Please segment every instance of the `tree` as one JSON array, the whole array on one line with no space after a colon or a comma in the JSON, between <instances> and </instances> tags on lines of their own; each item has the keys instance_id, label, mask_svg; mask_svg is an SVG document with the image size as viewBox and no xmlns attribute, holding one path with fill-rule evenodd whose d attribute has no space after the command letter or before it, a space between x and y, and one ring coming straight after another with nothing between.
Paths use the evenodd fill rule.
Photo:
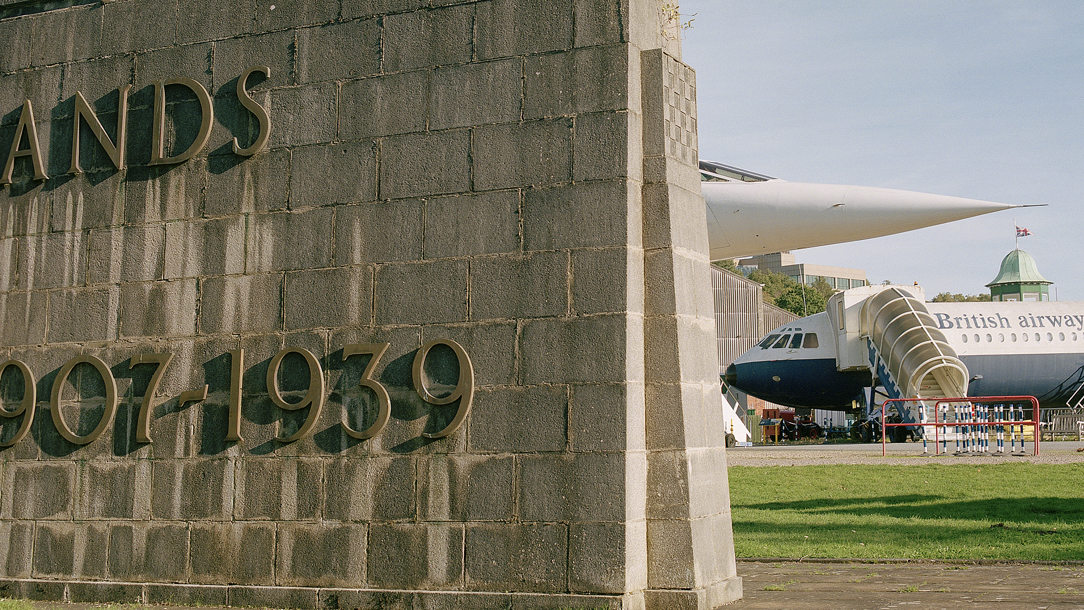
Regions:
<instances>
[{"instance_id":1,"label":"tree","mask_svg":"<svg viewBox=\"0 0 1084 610\"><path fill-rule=\"evenodd\" d=\"M991 294L965 295L958 293L954 293L943 292L936 295L932 300L932 302L987 302L991 301Z\"/></svg>"},{"instance_id":2,"label":"tree","mask_svg":"<svg viewBox=\"0 0 1084 610\"><path fill-rule=\"evenodd\" d=\"M824 277L818 277L811 287L823 296L826 302L830 296L836 292L836 290L830 286Z\"/></svg>"},{"instance_id":3,"label":"tree","mask_svg":"<svg viewBox=\"0 0 1084 610\"><path fill-rule=\"evenodd\" d=\"M819 278L811 285L805 287L804 291L800 284L788 276L775 272L757 269L748 274L748 278L763 285L763 297L765 302L772 304L800 316L810 315L825 311L827 300L836 290L832 289L824 278Z\"/></svg>"},{"instance_id":4,"label":"tree","mask_svg":"<svg viewBox=\"0 0 1084 610\"><path fill-rule=\"evenodd\" d=\"M803 287L799 284L792 281L792 285L787 288L775 301L774 305L803 317L825 311L827 303L827 296L812 286Z\"/></svg>"},{"instance_id":5,"label":"tree","mask_svg":"<svg viewBox=\"0 0 1084 610\"><path fill-rule=\"evenodd\" d=\"M741 273L733 259L725 259L717 261L713 261L712 264L718 267L736 274L740 274Z\"/></svg>"},{"instance_id":6,"label":"tree","mask_svg":"<svg viewBox=\"0 0 1084 610\"><path fill-rule=\"evenodd\" d=\"M755 269L748 275L748 279L763 285L763 293L765 302L775 304L776 299L785 292L788 288L797 284L794 280L780 273L765 270Z\"/></svg>"}]
</instances>

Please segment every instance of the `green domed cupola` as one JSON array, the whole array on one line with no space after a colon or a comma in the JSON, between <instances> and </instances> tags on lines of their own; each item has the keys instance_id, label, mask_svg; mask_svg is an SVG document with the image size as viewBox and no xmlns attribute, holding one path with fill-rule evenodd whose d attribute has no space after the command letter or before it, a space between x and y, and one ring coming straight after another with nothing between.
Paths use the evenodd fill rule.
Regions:
<instances>
[{"instance_id":1,"label":"green domed cupola","mask_svg":"<svg viewBox=\"0 0 1084 610\"><path fill-rule=\"evenodd\" d=\"M1002 261L999 275L992 281L986 285L990 289L991 301L1049 301L1049 286L1052 282L1044 278L1039 272L1033 258L1025 252L1017 248L1008 254Z\"/></svg>"}]
</instances>

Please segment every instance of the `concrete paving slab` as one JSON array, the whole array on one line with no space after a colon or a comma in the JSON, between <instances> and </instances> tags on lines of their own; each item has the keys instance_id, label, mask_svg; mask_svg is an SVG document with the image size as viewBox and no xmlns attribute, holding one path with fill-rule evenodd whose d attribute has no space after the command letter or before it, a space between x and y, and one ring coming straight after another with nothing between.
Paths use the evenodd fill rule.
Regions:
<instances>
[{"instance_id":1,"label":"concrete paving slab","mask_svg":"<svg viewBox=\"0 0 1084 610\"><path fill-rule=\"evenodd\" d=\"M931 443L927 448L927 453L923 453L922 442L888 443L883 456L881 443L815 443L764 445L730 448L727 454L728 466L787 466L845 464L921 464L926 463L949 464L978 464L1016 462L1027 462L1041 464L1084 463L1084 442L1070 441L1047 441L1040 444L1039 456L1032 455L1032 446L1029 442L1026 454L995 453L972 455L956 455L952 453L936 453Z\"/></svg>"},{"instance_id":2,"label":"concrete paving slab","mask_svg":"<svg viewBox=\"0 0 1084 610\"><path fill-rule=\"evenodd\" d=\"M730 607L743 610L801 610L808 609L857 610L907 608L946 609L987 607L1011 609L1084 610L1084 564L992 564L917 562L836 562L784 561L766 562L738 561L738 574L743 578L744 598Z\"/></svg>"},{"instance_id":3,"label":"concrete paving slab","mask_svg":"<svg viewBox=\"0 0 1084 610\"><path fill-rule=\"evenodd\" d=\"M914 608L937 610L992 608L996 610L1084 610L1084 564L996 563L990 564L922 561L892 562L830 561L819 560L781 561L738 561L737 572L743 578L744 598L727 607L737 610L889 610ZM186 610L187 606L115 604L84 604L31 602L36 610L152 609L157 610ZM197 610L230 610L224 607L199 606Z\"/></svg>"}]
</instances>

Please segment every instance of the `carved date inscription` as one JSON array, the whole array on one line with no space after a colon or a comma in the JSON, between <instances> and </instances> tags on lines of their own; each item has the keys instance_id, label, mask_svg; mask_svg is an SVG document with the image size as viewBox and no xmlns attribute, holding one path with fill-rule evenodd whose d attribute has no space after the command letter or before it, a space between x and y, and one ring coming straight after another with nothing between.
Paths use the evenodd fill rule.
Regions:
<instances>
[{"instance_id":1,"label":"carved date inscription","mask_svg":"<svg viewBox=\"0 0 1084 610\"><path fill-rule=\"evenodd\" d=\"M107 364L96 356L83 354L71 358L60 368L52 385L50 411L53 424L60 436L74 444L86 445L98 439L113 424L119 401L116 380ZM422 434L425 438L438 439L450 435L460 428L469 414L474 394L474 373L471 359L461 345L451 339L436 339L424 345L415 355L412 365L412 383L420 399L433 406L457 405L450 422L440 431ZM293 433L276 437L279 442L291 443L310 435L324 408L327 396L324 372L319 360L310 350L299 347L287 347L276 354L269 363L266 378L267 392L273 404L286 411L308 410L303 423ZM61 392L73 371L80 364L90 365L100 377L104 390L100 420L90 432L80 435L71 429L61 411ZM348 436L361 440L373 438L385 428L391 416L391 400L387 388L374 377L374 371L390 343L344 345L342 356L344 361L355 356L371 356L357 385L372 392L378 405L375 421L364 430L356 430L345 421L340 422ZM23 418L14 435L0 443L0 447L11 447L25 438L34 420L37 397L35 375L23 361L13 359L0 363L0 376L12 367L21 375L23 390L19 404L10 409L0 400L0 418L9 419ZM130 367L154 366L138 412L135 434L137 443L151 443L151 412L158 387L173 358L170 353L144 353L132 356ZM230 351L231 367L227 429L224 435L226 441L242 441L241 430L242 387L244 367L244 349ZM432 349L439 345L449 348L457 360L459 375L454 386L435 393L424 373ZM293 353L305 360L309 373L306 388L299 400L291 401L281 391L279 374L283 359ZM204 401L208 395L208 385L178 394L178 408L187 403Z\"/></svg>"}]
</instances>

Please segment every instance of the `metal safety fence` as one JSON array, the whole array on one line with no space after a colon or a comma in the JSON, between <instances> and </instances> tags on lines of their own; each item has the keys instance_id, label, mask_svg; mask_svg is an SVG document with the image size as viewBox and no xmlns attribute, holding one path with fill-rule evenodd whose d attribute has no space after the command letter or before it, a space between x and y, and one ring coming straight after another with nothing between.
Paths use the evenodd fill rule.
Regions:
<instances>
[{"instance_id":1,"label":"metal safety fence","mask_svg":"<svg viewBox=\"0 0 1084 610\"><path fill-rule=\"evenodd\" d=\"M1025 455L1026 428L1031 427L1030 437L1033 455L1040 455L1040 408L1037 399L1031 396L998 396L1000 397L923 399L915 398L886 400L881 407L882 455L887 453L886 439L888 428L919 428L924 453L929 453L929 428L933 429L934 454L949 453L949 442L953 443L954 455ZM903 410L910 403L916 403L919 421L903 422ZM886 414L891 405L901 417L899 421L889 422ZM1010 443L1006 452L1005 440ZM932 421L929 415L930 409L933 413Z\"/></svg>"}]
</instances>

